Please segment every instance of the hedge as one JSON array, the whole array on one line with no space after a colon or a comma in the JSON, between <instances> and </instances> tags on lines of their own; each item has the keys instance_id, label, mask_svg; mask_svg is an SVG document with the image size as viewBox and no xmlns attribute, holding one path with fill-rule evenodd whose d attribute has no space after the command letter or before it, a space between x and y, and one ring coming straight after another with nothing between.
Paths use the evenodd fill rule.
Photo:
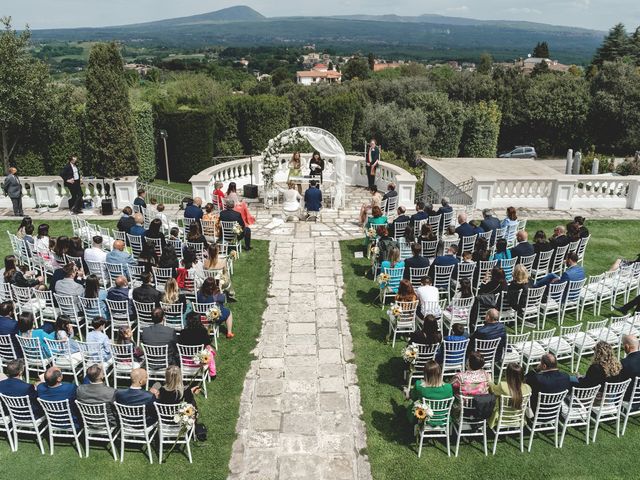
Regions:
<instances>
[{"instance_id":1,"label":"hedge","mask_svg":"<svg viewBox=\"0 0 640 480\"><path fill-rule=\"evenodd\" d=\"M19 176L39 176L46 175L43 156L32 151L29 151L14 157L13 163L17 170Z\"/></svg>"},{"instance_id":2,"label":"hedge","mask_svg":"<svg viewBox=\"0 0 640 480\"><path fill-rule=\"evenodd\" d=\"M469 109L463 132L462 147L462 153L464 157L483 157L488 158L496 156L498 139L500 129L501 113L495 101L487 102L481 101Z\"/></svg>"},{"instance_id":3,"label":"hedge","mask_svg":"<svg viewBox=\"0 0 640 480\"><path fill-rule=\"evenodd\" d=\"M346 151L352 150L352 134L354 127L355 115L359 108L354 94L338 94L319 98L315 103L315 123L320 127L332 133L339 139Z\"/></svg>"},{"instance_id":4,"label":"hedge","mask_svg":"<svg viewBox=\"0 0 640 480\"><path fill-rule=\"evenodd\" d=\"M167 146L171 179L178 182L188 182L191 176L210 166L214 150L214 115L213 111L197 110L182 110L174 112L159 111L157 116L156 129L164 129L168 132ZM158 142L158 156L161 166L158 170L158 178L166 178L164 159L163 142Z\"/></svg>"},{"instance_id":5,"label":"hedge","mask_svg":"<svg viewBox=\"0 0 640 480\"><path fill-rule=\"evenodd\" d=\"M290 105L288 99L269 95L260 95L256 96L245 96L235 97L234 102L238 123L238 137L246 154L260 152L266 148L268 141L289 127Z\"/></svg>"}]
</instances>

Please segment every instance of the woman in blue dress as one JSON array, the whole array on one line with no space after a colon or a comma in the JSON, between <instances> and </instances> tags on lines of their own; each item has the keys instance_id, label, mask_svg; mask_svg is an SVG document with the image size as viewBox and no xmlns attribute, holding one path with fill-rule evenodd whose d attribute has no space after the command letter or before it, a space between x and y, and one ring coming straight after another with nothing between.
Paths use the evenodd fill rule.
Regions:
<instances>
[{"instance_id":1,"label":"woman in blue dress","mask_svg":"<svg viewBox=\"0 0 640 480\"><path fill-rule=\"evenodd\" d=\"M226 307L224 305L226 301L226 296L220 289L219 282L212 278L207 276L197 294L197 303L202 304L216 304L220 310L220 317L215 322L217 325L226 324L227 332L226 337L230 339L235 336L232 332L233 318L230 310Z\"/></svg>"}]
</instances>

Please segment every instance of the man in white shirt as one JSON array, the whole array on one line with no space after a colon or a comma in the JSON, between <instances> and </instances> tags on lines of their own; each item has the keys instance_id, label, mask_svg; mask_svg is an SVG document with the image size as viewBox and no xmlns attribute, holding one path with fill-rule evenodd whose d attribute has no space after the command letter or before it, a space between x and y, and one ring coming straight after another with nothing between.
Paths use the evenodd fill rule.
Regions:
<instances>
[{"instance_id":1,"label":"man in white shirt","mask_svg":"<svg viewBox=\"0 0 640 480\"><path fill-rule=\"evenodd\" d=\"M421 286L416 290L416 294L420 303L420 307L417 313L419 317L423 319L427 315L432 315L437 318L441 317L441 310L439 304L439 292L437 288L432 285L431 277L426 276L421 279Z\"/></svg>"},{"instance_id":2,"label":"man in white shirt","mask_svg":"<svg viewBox=\"0 0 640 480\"><path fill-rule=\"evenodd\" d=\"M92 238L92 247L85 250L84 255L84 260L87 262L99 262L103 263L106 262L107 253L102 249L103 240L102 236L97 235Z\"/></svg>"}]
</instances>

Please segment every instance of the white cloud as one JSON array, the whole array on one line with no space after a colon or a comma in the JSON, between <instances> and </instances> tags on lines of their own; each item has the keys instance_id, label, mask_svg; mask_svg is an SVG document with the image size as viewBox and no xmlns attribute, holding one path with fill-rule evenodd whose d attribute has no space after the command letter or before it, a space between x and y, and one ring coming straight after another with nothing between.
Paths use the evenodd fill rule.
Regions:
<instances>
[{"instance_id":1,"label":"white cloud","mask_svg":"<svg viewBox=\"0 0 640 480\"><path fill-rule=\"evenodd\" d=\"M510 13L521 15L541 15L542 13L540 10L526 7L519 8L513 7L506 9Z\"/></svg>"},{"instance_id":2,"label":"white cloud","mask_svg":"<svg viewBox=\"0 0 640 480\"><path fill-rule=\"evenodd\" d=\"M454 7L449 7L445 9L448 12L453 12L462 13L469 12L469 10L470 10L468 6L458 6Z\"/></svg>"}]
</instances>

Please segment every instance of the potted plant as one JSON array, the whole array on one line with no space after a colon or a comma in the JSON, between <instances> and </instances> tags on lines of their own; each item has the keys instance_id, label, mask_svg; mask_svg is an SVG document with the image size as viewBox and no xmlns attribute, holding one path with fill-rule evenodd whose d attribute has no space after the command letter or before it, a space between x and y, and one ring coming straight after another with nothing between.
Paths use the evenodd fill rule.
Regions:
<instances>
[{"instance_id":1,"label":"potted plant","mask_svg":"<svg viewBox=\"0 0 640 480\"><path fill-rule=\"evenodd\" d=\"M48 206L49 212L58 212L59 210L59 206L56 204L52 204Z\"/></svg>"},{"instance_id":2,"label":"potted plant","mask_svg":"<svg viewBox=\"0 0 640 480\"><path fill-rule=\"evenodd\" d=\"M36 204L36 209L37 213L45 213L48 211L48 207L44 205Z\"/></svg>"}]
</instances>

